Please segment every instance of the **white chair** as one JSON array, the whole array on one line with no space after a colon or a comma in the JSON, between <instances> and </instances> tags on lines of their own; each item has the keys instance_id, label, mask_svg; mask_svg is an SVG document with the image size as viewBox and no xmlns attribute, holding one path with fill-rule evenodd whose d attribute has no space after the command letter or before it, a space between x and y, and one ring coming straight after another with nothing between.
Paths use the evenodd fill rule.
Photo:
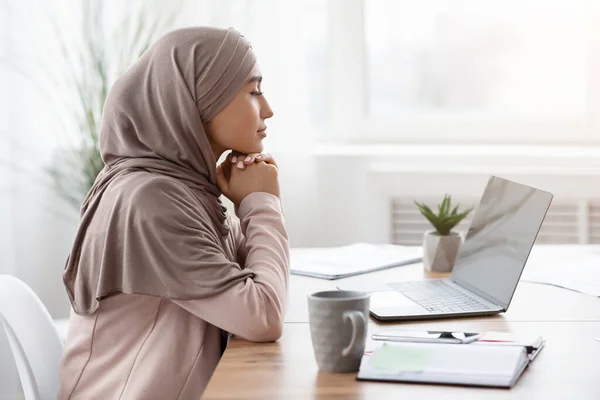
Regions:
<instances>
[{"instance_id":1,"label":"white chair","mask_svg":"<svg viewBox=\"0 0 600 400\"><path fill-rule=\"evenodd\" d=\"M9 275L0 275L0 324L4 327L16 364L26 400L43 400L56 399L59 388L59 367L63 349L63 345L52 319L42 302L28 285L17 278Z\"/></svg>"}]
</instances>

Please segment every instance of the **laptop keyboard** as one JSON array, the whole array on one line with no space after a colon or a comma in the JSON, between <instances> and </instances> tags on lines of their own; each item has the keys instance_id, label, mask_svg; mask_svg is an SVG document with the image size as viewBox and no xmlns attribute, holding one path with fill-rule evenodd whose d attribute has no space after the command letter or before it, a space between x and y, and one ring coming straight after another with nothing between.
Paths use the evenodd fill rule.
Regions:
<instances>
[{"instance_id":1,"label":"laptop keyboard","mask_svg":"<svg viewBox=\"0 0 600 400\"><path fill-rule=\"evenodd\" d=\"M389 284L394 288L432 313L461 312L491 310L492 308L482 303L475 298L468 295L450 285L445 280L432 280L430 281L400 282Z\"/></svg>"}]
</instances>

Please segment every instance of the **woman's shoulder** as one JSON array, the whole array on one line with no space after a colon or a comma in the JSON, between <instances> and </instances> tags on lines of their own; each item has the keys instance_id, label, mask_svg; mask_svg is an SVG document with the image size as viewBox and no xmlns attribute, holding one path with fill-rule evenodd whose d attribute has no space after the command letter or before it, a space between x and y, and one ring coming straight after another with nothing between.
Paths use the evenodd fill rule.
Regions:
<instances>
[{"instance_id":1,"label":"woman's shoulder","mask_svg":"<svg viewBox=\"0 0 600 400\"><path fill-rule=\"evenodd\" d=\"M173 217L176 214L187 214L192 213L196 216L207 214L206 212L191 189L184 183L174 178L158 174L142 171L136 171L136 172L128 174L115 181L112 190L115 190L120 198L133 209L138 211L159 214L165 217L169 216Z\"/></svg>"},{"instance_id":2,"label":"woman's shoulder","mask_svg":"<svg viewBox=\"0 0 600 400\"><path fill-rule=\"evenodd\" d=\"M121 177L116 183L115 187L119 189L124 189L133 196L140 197L147 196L158 197L175 194L184 195L191 195L191 189L184 183L175 178L159 174L143 171L135 171Z\"/></svg>"}]
</instances>

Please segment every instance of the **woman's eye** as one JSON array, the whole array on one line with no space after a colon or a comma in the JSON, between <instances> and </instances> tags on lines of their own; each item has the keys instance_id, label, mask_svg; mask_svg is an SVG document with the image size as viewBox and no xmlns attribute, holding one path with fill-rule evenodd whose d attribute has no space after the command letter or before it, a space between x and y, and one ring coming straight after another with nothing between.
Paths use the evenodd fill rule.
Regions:
<instances>
[{"instance_id":1,"label":"woman's eye","mask_svg":"<svg viewBox=\"0 0 600 400\"><path fill-rule=\"evenodd\" d=\"M252 92L250 93L255 96L259 96L263 95L263 92L257 91Z\"/></svg>"}]
</instances>

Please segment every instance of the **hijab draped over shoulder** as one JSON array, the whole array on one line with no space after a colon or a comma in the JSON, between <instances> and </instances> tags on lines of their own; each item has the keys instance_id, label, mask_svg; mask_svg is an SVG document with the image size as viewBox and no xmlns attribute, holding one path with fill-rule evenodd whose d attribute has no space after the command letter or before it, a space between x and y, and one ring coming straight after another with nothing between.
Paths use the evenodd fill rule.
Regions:
<instances>
[{"instance_id":1,"label":"hijab draped over shoulder","mask_svg":"<svg viewBox=\"0 0 600 400\"><path fill-rule=\"evenodd\" d=\"M235 251L224 208L219 200L220 192L216 184L216 161L202 123L209 121L232 100L247 81L257 60L248 41L234 29L199 27L173 31L162 37L130 68L113 85L105 102L100 138L100 149L105 166L82 203L80 225L63 274L63 279L74 311L80 315L90 315L98 309L100 300L113 293L143 294L178 300L198 299L214 295L252 276L251 272L243 269L235 263Z\"/></svg>"}]
</instances>

